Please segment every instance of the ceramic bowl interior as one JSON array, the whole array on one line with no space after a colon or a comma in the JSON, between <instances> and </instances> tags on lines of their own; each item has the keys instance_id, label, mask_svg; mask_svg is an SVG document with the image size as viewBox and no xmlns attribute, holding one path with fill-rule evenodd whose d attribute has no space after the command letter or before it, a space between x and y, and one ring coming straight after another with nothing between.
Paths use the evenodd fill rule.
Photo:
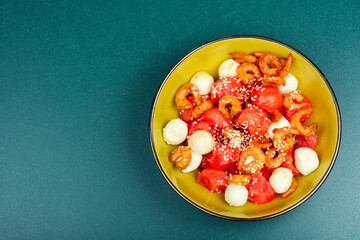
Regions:
<instances>
[{"instance_id":1,"label":"ceramic bowl interior","mask_svg":"<svg viewBox=\"0 0 360 240\"><path fill-rule=\"evenodd\" d=\"M177 193L192 205L212 215L231 220L250 221L266 219L280 215L298 206L311 196L321 185L329 173L335 161L339 147L341 131L339 110L335 96L329 84L322 73L310 60L297 50L285 44L275 40L258 36L232 36L211 41L196 48L183 57L170 71L164 79L155 97L150 116L150 140L155 160L161 172L166 180ZM288 197L284 199L279 195L271 202L264 204L255 204L248 201L243 207L231 207L225 202L223 193L211 193L204 187L195 183L197 171L185 174L181 173L169 160L171 153L177 146L168 145L163 141L162 130L166 123L179 116L174 100L175 93L180 86L189 82L191 77L198 71L205 71L212 75L216 81L218 77L218 67L225 60L231 58L228 53L234 51L245 53L257 51L271 52L280 57L286 58L290 52L296 58L291 67L290 72L297 77L299 83L298 88L311 100L314 112L307 123L318 122L318 143L315 149L320 159L320 167L308 176L297 176L298 186L297 190Z\"/></svg>"}]
</instances>

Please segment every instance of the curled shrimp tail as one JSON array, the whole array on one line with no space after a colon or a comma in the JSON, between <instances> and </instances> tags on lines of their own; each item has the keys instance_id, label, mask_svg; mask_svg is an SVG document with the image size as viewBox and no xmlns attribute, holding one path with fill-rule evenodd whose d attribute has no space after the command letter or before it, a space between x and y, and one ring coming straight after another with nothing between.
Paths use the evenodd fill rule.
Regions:
<instances>
[{"instance_id":1,"label":"curled shrimp tail","mask_svg":"<svg viewBox=\"0 0 360 240\"><path fill-rule=\"evenodd\" d=\"M179 110L183 110L192 108L193 107L192 103L186 98L190 95L193 95L195 104L198 105L201 103L201 100L198 87L195 85L191 83L189 83L180 87L177 91L175 97L175 101L176 105Z\"/></svg>"},{"instance_id":2,"label":"curled shrimp tail","mask_svg":"<svg viewBox=\"0 0 360 240\"><path fill-rule=\"evenodd\" d=\"M287 59L285 58L280 58L279 61L281 65L282 69L284 67L287 61Z\"/></svg>"},{"instance_id":3,"label":"curled shrimp tail","mask_svg":"<svg viewBox=\"0 0 360 240\"><path fill-rule=\"evenodd\" d=\"M210 100L209 100L202 102L202 103L195 107L195 108L192 113L192 117L195 119L199 118L201 114L210 109L213 107L213 102Z\"/></svg>"},{"instance_id":4,"label":"curled shrimp tail","mask_svg":"<svg viewBox=\"0 0 360 240\"><path fill-rule=\"evenodd\" d=\"M181 146L174 150L170 158L171 163L172 162L175 162L175 166L181 170L185 169L190 163L191 161L191 153L190 149L184 146Z\"/></svg>"},{"instance_id":5,"label":"curled shrimp tail","mask_svg":"<svg viewBox=\"0 0 360 240\"><path fill-rule=\"evenodd\" d=\"M266 53L260 51L256 51L252 53L255 57L260 57Z\"/></svg>"},{"instance_id":6,"label":"curled shrimp tail","mask_svg":"<svg viewBox=\"0 0 360 240\"><path fill-rule=\"evenodd\" d=\"M252 84L255 82L257 77L261 77L259 76L261 75L259 69L255 64L249 63L243 63L238 66L236 72L237 70L238 77L243 83L247 85Z\"/></svg>"},{"instance_id":7,"label":"curled shrimp tail","mask_svg":"<svg viewBox=\"0 0 360 240\"><path fill-rule=\"evenodd\" d=\"M293 92L286 93L284 96L284 100L283 105L290 110L298 110L307 106L308 104L304 102L304 96L298 91L291 91ZM296 102L293 101L295 100Z\"/></svg>"},{"instance_id":8,"label":"curled shrimp tail","mask_svg":"<svg viewBox=\"0 0 360 240\"><path fill-rule=\"evenodd\" d=\"M313 123L308 126L302 125L304 124L300 121L303 115L311 114L313 111L312 107L307 109L304 109L300 110L294 114L291 118L290 122L292 130L291 131L293 134L307 136L311 136L316 134L317 129L318 125L317 123Z\"/></svg>"},{"instance_id":9,"label":"curled shrimp tail","mask_svg":"<svg viewBox=\"0 0 360 240\"><path fill-rule=\"evenodd\" d=\"M294 57L293 59L291 52L288 56L288 57L284 65L279 72L279 77L284 78L288 75L291 65L294 60Z\"/></svg>"},{"instance_id":10,"label":"curled shrimp tail","mask_svg":"<svg viewBox=\"0 0 360 240\"><path fill-rule=\"evenodd\" d=\"M285 198L287 197L296 190L297 186L297 182L295 178L293 176L291 185L290 187L286 192L282 193L282 197Z\"/></svg>"},{"instance_id":11,"label":"curled shrimp tail","mask_svg":"<svg viewBox=\"0 0 360 240\"><path fill-rule=\"evenodd\" d=\"M274 134L273 141L274 146L276 149L276 150L284 152L292 148L296 142L294 138L290 128L286 127L284 127L282 128L273 130Z\"/></svg>"},{"instance_id":12,"label":"curled shrimp tail","mask_svg":"<svg viewBox=\"0 0 360 240\"><path fill-rule=\"evenodd\" d=\"M255 56L248 54L242 54L235 52L230 53L228 54L234 57L236 62L243 63L243 62L254 63L258 60L257 59Z\"/></svg>"},{"instance_id":13,"label":"curled shrimp tail","mask_svg":"<svg viewBox=\"0 0 360 240\"><path fill-rule=\"evenodd\" d=\"M261 78L261 79L264 84L275 84L276 86L285 85L286 83L285 79L277 76L267 76L269 77L265 77Z\"/></svg>"},{"instance_id":14,"label":"curled shrimp tail","mask_svg":"<svg viewBox=\"0 0 360 240\"><path fill-rule=\"evenodd\" d=\"M275 148L271 148L265 152L266 157L265 162L265 166L272 169L280 167L281 165L285 160L285 154L282 152L279 153L277 157L276 154L277 153Z\"/></svg>"},{"instance_id":15,"label":"curled shrimp tail","mask_svg":"<svg viewBox=\"0 0 360 240\"><path fill-rule=\"evenodd\" d=\"M270 148L273 144L270 138L268 138L263 135L259 136L255 136L250 139L250 145L258 147L263 149L268 148Z\"/></svg>"},{"instance_id":16,"label":"curled shrimp tail","mask_svg":"<svg viewBox=\"0 0 360 240\"><path fill-rule=\"evenodd\" d=\"M281 65L278 59L274 54L270 53L264 53L260 58L258 62L259 67L263 74L269 76L277 75L281 67Z\"/></svg>"},{"instance_id":17,"label":"curled shrimp tail","mask_svg":"<svg viewBox=\"0 0 360 240\"><path fill-rule=\"evenodd\" d=\"M240 100L236 97L232 95L224 95L219 101L219 108L220 110L227 118L236 116L241 110L241 104Z\"/></svg>"},{"instance_id":18,"label":"curled shrimp tail","mask_svg":"<svg viewBox=\"0 0 360 240\"><path fill-rule=\"evenodd\" d=\"M252 146L247 148L241 153L239 162L238 163L238 170L249 174L253 174L259 172L260 172L264 165L266 156L265 155L261 148L254 146ZM246 162L250 156L254 159L249 163L246 163Z\"/></svg>"},{"instance_id":19,"label":"curled shrimp tail","mask_svg":"<svg viewBox=\"0 0 360 240\"><path fill-rule=\"evenodd\" d=\"M238 184L245 185L249 184L252 179L252 175L250 174L237 174L229 176L227 180L228 180L229 183L234 183Z\"/></svg>"}]
</instances>

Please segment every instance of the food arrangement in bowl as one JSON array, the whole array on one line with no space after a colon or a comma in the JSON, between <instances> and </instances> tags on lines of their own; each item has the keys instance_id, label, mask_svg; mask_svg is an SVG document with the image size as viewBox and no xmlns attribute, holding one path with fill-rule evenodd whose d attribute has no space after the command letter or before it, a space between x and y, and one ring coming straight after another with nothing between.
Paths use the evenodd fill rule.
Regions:
<instances>
[{"instance_id":1,"label":"food arrangement in bowl","mask_svg":"<svg viewBox=\"0 0 360 240\"><path fill-rule=\"evenodd\" d=\"M265 219L285 213L302 203L316 191L329 173L334 162L338 149L340 133L340 119L335 97L321 72L304 56L292 48L274 40L255 36L235 36L216 40L199 47L180 60L169 73L163 82L154 101L150 121L150 136L155 158L160 170L170 185L177 193L194 206L210 214L227 219L248 221Z\"/></svg>"},{"instance_id":2,"label":"food arrangement in bowl","mask_svg":"<svg viewBox=\"0 0 360 240\"><path fill-rule=\"evenodd\" d=\"M242 206L249 200L254 203L263 204L272 201L278 193L285 199L298 188L295 175L308 175L318 167L319 161L317 154L314 150L317 139L317 123L313 123L307 126L304 122L309 118L313 110L310 100L297 89L298 81L289 71L294 60L290 53L287 58L279 58L271 52L256 52L249 54L234 52L229 53L234 59L225 60L219 67L218 74L219 78L215 82L212 76L205 71L196 72L189 82L178 89L175 96L175 102L181 118L171 120L163 129L164 140L171 145L184 144L173 151L169 160L184 174L201 168L197 174L196 183L205 187L211 192L225 192L224 199L229 205L238 207Z\"/></svg>"}]
</instances>

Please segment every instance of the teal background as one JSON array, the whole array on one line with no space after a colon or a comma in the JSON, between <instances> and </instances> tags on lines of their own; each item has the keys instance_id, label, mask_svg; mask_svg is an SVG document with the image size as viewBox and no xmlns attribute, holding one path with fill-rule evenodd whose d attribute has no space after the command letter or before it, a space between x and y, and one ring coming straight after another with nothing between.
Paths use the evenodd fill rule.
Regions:
<instances>
[{"instance_id":1,"label":"teal background","mask_svg":"<svg viewBox=\"0 0 360 240\"><path fill-rule=\"evenodd\" d=\"M360 217L359 160L360 150L357 138L360 133L358 123L359 116L360 32L360 1L137 1L46 1L1 1L0 6L0 239L231 239L235 238L298 239L353 239L359 237ZM343 129L341 148L334 168L322 187L306 202L291 212L270 220L249 223L233 222L217 218L204 213L188 204L170 188L158 170L152 155L148 138L148 119L153 98L163 78L176 61L194 47L212 39L235 34L254 34L274 38L297 48L311 59L324 73L337 96L342 117Z\"/></svg>"}]
</instances>

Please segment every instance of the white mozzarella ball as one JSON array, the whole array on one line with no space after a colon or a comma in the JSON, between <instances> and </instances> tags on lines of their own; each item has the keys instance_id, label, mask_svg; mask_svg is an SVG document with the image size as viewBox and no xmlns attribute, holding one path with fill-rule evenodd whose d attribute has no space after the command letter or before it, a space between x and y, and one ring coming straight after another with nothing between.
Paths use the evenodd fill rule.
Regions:
<instances>
[{"instance_id":1,"label":"white mozzarella ball","mask_svg":"<svg viewBox=\"0 0 360 240\"><path fill-rule=\"evenodd\" d=\"M244 205L247 201L248 197L248 190L243 185L232 183L230 183L227 187L225 191L225 199L227 203L231 206L239 207Z\"/></svg>"},{"instance_id":2,"label":"white mozzarella ball","mask_svg":"<svg viewBox=\"0 0 360 240\"><path fill-rule=\"evenodd\" d=\"M198 87L200 95L205 95L209 94L211 90L211 86L213 85L214 81L213 77L209 74L207 72L201 71L199 72L198 72L192 77L190 82Z\"/></svg>"},{"instance_id":3,"label":"white mozzarella ball","mask_svg":"<svg viewBox=\"0 0 360 240\"><path fill-rule=\"evenodd\" d=\"M206 154L210 152L214 149L215 145L215 140L209 132L202 130L198 130L200 131L196 131L189 137L188 142L188 144L191 150L196 153L202 155Z\"/></svg>"},{"instance_id":4,"label":"white mozzarella ball","mask_svg":"<svg viewBox=\"0 0 360 240\"><path fill-rule=\"evenodd\" d=\"M269 136L272 140L274 135L273 130L276 129L282 128L285 127L289 127L289 129L291 125L290 124L288 120L284 117L283 117L277 122L275 122L271 123L267 131L269 135Z\"/></svg>"},{"instance_id":5,"label":"white mozzarella ball","mask_svg":"<svg viewBox=\"0 0 360 240\"><path fill-rule=\"evenodd\" d=\"M300 173L306 176L307 175L314 171L319 165L319 160L317 154L313 149L305 147L302 147L295 150L295 164L296 168L300 171Z\"/></svg>"},{"instance_id":6,"label":"white mozzarella ball","mask_svg":"<svg viewBox=\"0 0 360 240\"><path fill-rule=\"evenodd\" d=\"M298 85L298 81L295 76L290 73L288 73L288 74L285 78L286 83L287 84L278 86L279 89L282 94L285 94L289 92L294 91L296 90Z\"/></svg>"},{"instance_id":7,"label":"white mozzarella ball","mask_svg":"<svg viewBox=\"0 0 360 240\"><path fill-rule=\"evenodd\" d=\"M293 175L291 170L287 168L280 167L276 169L275 169L272 174L269 180L270 184L276 193L280 194L285 192L290 188L292 181L292 179Z\"/></svg>"},{"instance_id":8,"label":"white mozzarella ball","mask_svg":"<svg viewBox=\"0 0 360 240\"><path fill-rule=\"evenodd\" d=\"M191 152L191 161L189 165L184 169L182 171L183 173L187 173L192 171L198 168L202 160L202 155L195 153L192 151Z\"/></svg>"},{"instance_id":9,"label":"white mozzarella ball","mask_svg":"<svg viewBox=\"0 0 360 240\"><path fill-rule=\"evenodd\" d=\"M220 66L218 70L219 78L226 77L237 77L237 72L236 70L237 68L240 64L233 60L234 59L229 59L225 61L220 65Z\"/></svg>"},{"instance_id":10,"label":"white mozzarella ball","mask_svg":"<svg viewBox=\"0 0 360 240\"><path fill-rule=\"evenodd\" d=\"M177 145L182 143L186 139L188 131L187 125L185 122L180 119L172 119L163 129L163 136L166 143L172 145Z\"/></svg>"}]
</instances>

